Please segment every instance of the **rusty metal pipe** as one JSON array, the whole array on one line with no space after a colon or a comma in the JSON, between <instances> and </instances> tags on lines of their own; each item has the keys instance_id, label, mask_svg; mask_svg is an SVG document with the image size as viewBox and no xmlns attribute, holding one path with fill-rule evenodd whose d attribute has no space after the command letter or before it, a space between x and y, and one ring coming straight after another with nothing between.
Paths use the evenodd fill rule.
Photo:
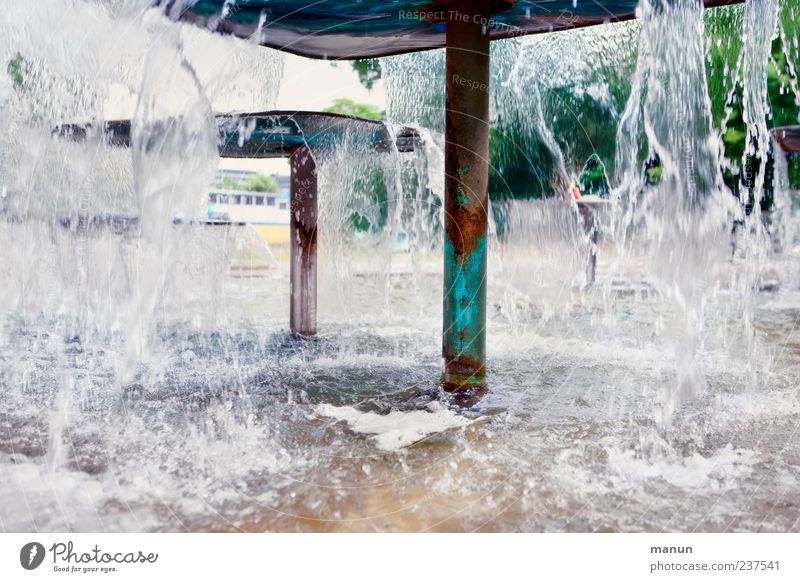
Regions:
<instances>
[{"instance_id":1,"label":"rusty metal pipe","mask_svg":"<svg viewBox=\"0 0 800 582\"><path fill-rule=\"evenodd\" d=\"M444 368L443 387L450 392L480 391L486 384L486 296L488 208L489 110L489 31L484 24L490 17L491 0L463 0L448 3L446 39L445 214L443 347Z\"/></svg>"},{"instance_id":2,"label":"rusty metal pipe","mask_svg":"<svg viewBox=\"0 0 800 582\"><path fill-rule=\"evenodd\" d=\"M591 285L595 283L596 277L597 253L597 245L599 237L599 228L592 208L578 202L579 215L582 226L589 239L589 251L586 272L586 284Z\"/></svg>"},{"instance_id":3,"label":"rusty metal pipe","mask_svg":"<svg viewBox=\"0 0 800 582\"><path fill-rule=\"evenodd\" d=\"M305 336L317 335L317 219L318 213L316 164L307 146L297 148L290 156L291 171L290 238L290 329L292 333Z\"/></svg>"}]
</instances>

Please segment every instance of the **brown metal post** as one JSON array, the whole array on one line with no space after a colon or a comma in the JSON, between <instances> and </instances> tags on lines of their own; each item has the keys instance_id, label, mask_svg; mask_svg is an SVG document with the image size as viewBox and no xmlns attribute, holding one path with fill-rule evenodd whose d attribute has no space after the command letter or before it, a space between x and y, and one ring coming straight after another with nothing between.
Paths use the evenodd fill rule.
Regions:
<instances>
[{"instance_id":1,"label":"brown metal post","mask_svg":"<svg viewBox=\"0 0 800 582\"><path fill-rule=\"evenodd\" d=\"M598 236L599 233L593 209L578 202L579 213L584 231L589 236L589 253L586 271L586 283L590 285L594 284L596 279L597 250Z\"/></svg>"},{"instance_id":2,"label":"brown metal post","mask_svg":"<svg viewBox=\"0 0 800 582\"><path fill-rule=\"evenodd\" d=\"M593 219L592 217L592 227L590 233L590 245L591 243L589 258L587 266L586 278L587 284L592 285L596 282L597 256L598 231Z\"/></svg>"},{"instance_id":3,"label":"brown metal post","mask_svg":"<svg viewBox=\"0 0 800 582\"><path fill-rule=\"evenodd\" d=\"M450 391L480 391L485 385L486 339L486 293L488 209L489 107L489 37L491 0L457 0L447 4L446 39L445 214L443 355L445 365L443 387Z\"/></svg>"},{"instance_id":4,"label":"brown metal post","mask_svg":"<svg viewBox=\"0 0 800 582\"><path fill-rule=\"evenodd\" d=\"M290 157L291 171L290 238L290 328L293 333L306 336L316 335L317 299L317 181L316 164L308 148L304 146L294 151Z\"/></svg>"}]
</instances>

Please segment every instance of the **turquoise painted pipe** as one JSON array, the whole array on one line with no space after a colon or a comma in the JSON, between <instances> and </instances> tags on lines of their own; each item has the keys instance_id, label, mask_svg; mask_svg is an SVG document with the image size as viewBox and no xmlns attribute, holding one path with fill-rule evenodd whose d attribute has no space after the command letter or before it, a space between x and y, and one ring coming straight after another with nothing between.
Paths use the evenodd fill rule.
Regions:
<instances>
[{"instance_id":1,"label":"turquoise painted pipe","mask_svg":"<svg viewBox=\"0 0 800 582\"><path fill-rule=\"evenodd\" d=\"M445 205L443 348L444 370L443 387L450 392L473 393L486 385L486 298L488 206L489 108L489 33L480 24L483 15L489 14L492 0L465 0L451 4L452 14L459 16L447 22L447 46L446 53L447 85L445 163Z\"/></svg>"}]
</instances>

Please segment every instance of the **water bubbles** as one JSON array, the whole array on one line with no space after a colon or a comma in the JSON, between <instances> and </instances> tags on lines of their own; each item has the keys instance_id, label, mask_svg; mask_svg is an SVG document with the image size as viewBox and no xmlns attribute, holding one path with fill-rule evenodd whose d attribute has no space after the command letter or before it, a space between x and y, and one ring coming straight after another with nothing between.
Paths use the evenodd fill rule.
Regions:
<instances>
[{"instance_id":1,"label":"water bubbles","mask_svg":"<svg viewBox=\"0 0 800 582\"><path fill-rule=\"evenodd\" d=\"M418 530L423 529L588 530L714 529L736 518L745 527L784 530L797 520L793 509L776 516L768 482L783 483L794 505L800 458L796 444L798 262L797 207L785 158L778 157L774 213L745 212L722 174L747 165L726 159L722 137L743 109L750 157L769 157L766 80L772 36L781 34L790 72L797 61L796 11L790 3L762 2L705 16L694 1L643 2L640 21L497 42L492 47L492 191L489 340L490 391L472 411L455 408L438 389L441 359L444 53L432 51L383 59L391 142L402 124L414 126L420 137L413 152L371 152L356 129L336 151L320 152L320 337L301 341L287 336L287 269L248 227L198 227L207 184L218 160L214 113L271 108L279 89L284 61L271 50L169 21L140 2L53 2L22 7L7 1L0 29L0 249L0 516L9 530ZM133 118L132 149L111 147L96 130L81 143L52 138L53 125ZM752 166L757 201L767 187L766 169ZM237 270L257 253L265 254L265 271ZM794 72L781 81L780 95L798 94ZM588 285L587 260L597 250L597 280ZM266 10L259 17L260 34L270 33ZM576 201L574 186L598 192ZM676 516L674 507L703 508Z\"/></svg>"}]
</instances>

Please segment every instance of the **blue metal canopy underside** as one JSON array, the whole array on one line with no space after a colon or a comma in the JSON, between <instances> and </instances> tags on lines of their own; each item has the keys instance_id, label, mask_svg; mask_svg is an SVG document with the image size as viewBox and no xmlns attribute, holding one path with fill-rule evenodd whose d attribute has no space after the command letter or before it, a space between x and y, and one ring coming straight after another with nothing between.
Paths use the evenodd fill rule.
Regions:
<instances>
[{"instance_id":1,"label":"blue metal canopy underside","mask_svg":"<svg viewBox=\"0 0 800 582\"><path fill-rule=\"evenodd\" d=\"M330 113L310 112L269 111L258 113L220 115L216 117L220 157L226 158L274 158L289 157L298 147L307 146L313 151L334 150L346 142L375 151L391 151L394 145L399 152L412 151L416 133L411 128L401 128L394 135L383 122ZM99 124L65 124L54 129L54 134L77 141L83 141L94 132L101 132L104 140L110 145L118 147L131 147L131 120L104 121ZM163 124L163 132L174 131L174 121L166 120ZM159 128L150 128L158 133Z\"/></svg>"},{"instance_id":2,"label":"blue metal canopy underside","mask_svg":"<svg viewBox=\"0 0 800 582\"><path fill-rule=\"evenodd\" d=\"M346 60L377 57L444 47L447 13L455 9L455 3L445 0L154 0L154 4L162 6L172 19L187 21L210 30L254 40L264 46L309 57ZM628 20L634 17L638 0L491 0L491 17L482 19L493 40ZM706 0L705 7L733 4L743 0Z\"/></svg>"}]
</instances>

